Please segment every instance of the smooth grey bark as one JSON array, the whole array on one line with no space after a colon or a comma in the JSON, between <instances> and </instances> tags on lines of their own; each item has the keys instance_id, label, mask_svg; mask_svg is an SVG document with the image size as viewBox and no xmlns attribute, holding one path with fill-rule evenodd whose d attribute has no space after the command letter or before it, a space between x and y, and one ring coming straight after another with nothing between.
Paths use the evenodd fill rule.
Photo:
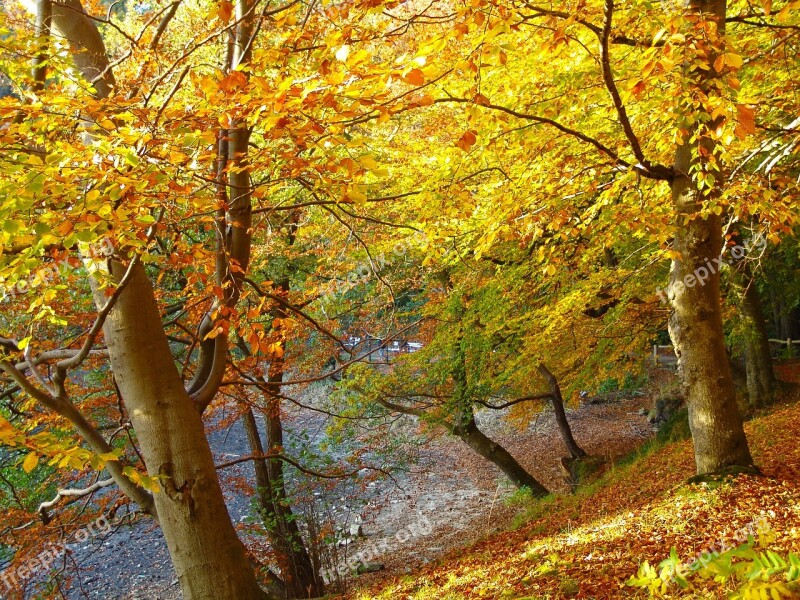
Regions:
<instances>
[{"instance_id":1,"label":"smooth grey bark","mask_svg":"<svg viewBox=\"0 0 800 600\"><path fill-rule=\"evenodd\" d=\"M714 473L733 466L751 466L752 461L737 404L731 371L725 348L721 314L719 269L711 267L722 252L722 218L712 213L707 216L701 214L702 198L690 175L692 164L703 166L715 149L701 129L693 129L684 136L677 147L674 169L676 173L671 185L675 218L675 234L673 246L679 257L673 260L670 275L669 297L673 311L669 321L669 329L678 359L678 366L687 399L690 426L694 444L697 474ZM724 33L726 0L691 0L685 14L695 27L714 21L720 34ZM697 93L712 93L709 73L694 67L690 75L700 88ZM685 285L703 268L709 275L704 284ZM697 143L690 139L695 133L700 136L703 152L698 152ZM706 126L698 123L697 128L713 127L713 123Z\"/></svg>"},{"instance_id":2,"label":"smooth grey bark","mask_svg":"<svg viewBox=\"0 0 800 600\"><path fill-rule=\"evenodd\" d=\"M253 568L230 520L200 415L185 388L174 361L162 324L152 285L141 265L123 264L125 251L117 249L120 254L105 265L112 283L119 284L128 270L130 275L103 327L112 370L138 439L148 475L159 478L162 490L154 495L155 508L185 600L263 600L269 597L259 585ZM53 4L52 21L54 29L68 41L77 67L84 78L91 83L100 99L110 96L115 82L103 41L94 23L87 17L79 0L67 0ZM98 310L109 300L93 276L91 281Z\"/></svg>"},{"instance_id":3,"label":"smooth grey bark","mask_svg":"<svg viewBox=\"0 0 800 600\"><path fill-rule=\"evenodd\" d=\"M104 42L94 22L86 14L80 0L63 0L52 3L52 22L54 29L54 34L63 37L69 44L73 60L83 79L92 85L96 91L96 96L100 98L108 97L115 85L115 81L106 50Z\"/></svg>"},{"instance_id":4,"label":"smooth grey bark","mask_svg":"<svg viewBox=\"0 0 800 600\"><path fill-rule=\"evenodd\" d=\"M268 597L257 583L254 570L232 525L224 500L201 418L183 384L164 332L152 286L141 265L137 265L103 327L113 372L139 442L149 475L159 478L162 490L154 495L156 510L185 600L262 600ZM119 282L128 267L114 259L109 266L112 279ZM96 302L100 307L106 300L105 293L94 284Z\"/></svg>"}]
</instances>

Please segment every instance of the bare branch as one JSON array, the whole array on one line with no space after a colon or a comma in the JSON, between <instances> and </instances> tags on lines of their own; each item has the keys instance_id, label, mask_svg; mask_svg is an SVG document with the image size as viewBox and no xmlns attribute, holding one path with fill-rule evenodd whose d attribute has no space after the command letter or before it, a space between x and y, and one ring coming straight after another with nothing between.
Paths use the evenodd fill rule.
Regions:
<instances>
[{"instance_id":1,"label":"bare branch","mask_svg":"<svg viewBox=\"0 0 800 600\"><path fill-rule=\"evenodd\" d=\"M253 454L244 456L216 465L217 470L224 469L242 463L257 460L280 460L292 465L302 472L315 477L326 479L339 479L348 478L354 476L363 468L374 470L388 475L388 471L375 467L361 467L350 472L335 474L316 471L303 466L293 459L281 454L268 454Z\"/></svg>"},{"instance_id":2,"label":"bare branch","mask_svg":"<svg viewBox=\"0 0 800 600\"><path fill-rule=\"evenodd\" d=\"M653 165L651 171L643 164L634 164L620 157L618 153L600 141L586 134L547 117L525 113L489 102L482 102L478 103L473 99L449 97L436 99L434 103L464 103L477 104L485 108L505 113L518 118L548 125L579 140L591 145L614 161L618 166L633 170L646 178L662 181L668 181L672 179L673 175L672 169L659 165Z\"/></svg>"},{"instance_id":3,"label":"bare branch","mask_svg":"<svg viewBox=\"0 0 800 600\"><path fill-rule=\"evenodd\" d=\"M477 403L494 410L498 410L506 408L522 402L547 399L552 398L552 394L546 391L545 393L530 395L522 397L497 405L491 404L482 400L476 400Z\"/></svg>"},{"instance_id":4,"label":"bare branch","mask_svg":"<svg viewBox=\"0 0 800 600\"><path fill-rule=\"evenodd\" d=\"M37 510L42 520L45 525L49 523L51 519L48 510L55 506L64 499L67 499L66 505L76 502L79 498L87 496L103 488L111 486L115 482L112 477L107 479L98 481L87 488L73 489L75 488L60 489L52 500L43 502L39 506Z\"/></svg>"}]
</instances>

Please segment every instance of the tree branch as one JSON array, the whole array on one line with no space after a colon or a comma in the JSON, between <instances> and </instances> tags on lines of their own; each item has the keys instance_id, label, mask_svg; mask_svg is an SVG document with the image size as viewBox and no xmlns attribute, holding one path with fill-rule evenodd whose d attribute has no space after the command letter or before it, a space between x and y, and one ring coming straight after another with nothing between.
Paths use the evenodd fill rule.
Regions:
<instances>
[{"instance_id":1,"label":"tree branch","mask_svg":"<svg viewBox=\"0 0 800 600\"><path fill-rule=\"evenodd\" d=\"M634 165L621 157L615 151L598 140L575 129L566 126L555 120L537 115L525 113L489 102L477 102L473 99L449 97L436 99L433 103L466 103L477 104L491 110L502 112L521 119L548 125L566 134L591 145L614 161L617 165L626 169L631 169L646 178L661 181L671 181L673 174L671 169L656 164L651 171L643 164Z\"/></svg>"},{"instance_id":2,"label":"tree branch","mask_svg":"<svg viewBox=\"0 0 800 600\"><path fill-rule=\"evenodd\" d=\"M112 477L107 479L98 481L87 488L76 489L70 488L58 490L55 496L52 500L43 502L39 505L37 511L46 526L51 520L48 509L55 507L62 499L67 499L67 505L72 503L103 488L111 486L115 482Z\"/></svg>"},{"instance_id":3,"label":"tree branch","mask_svg":"<svg viewBox=\"0 0 800 600\"><path fill-rule=\"evenodd\" d=\"M614 6L614 0L605 0L604 7L604 23L603 30L599 35L601 50L601 64L603 79L610 95L621 125L634 155L641 165L650 172L663 171L667 168L660 166L654 167L645 157L638 139L634 132L625 106L620 95L613 76L610 60L609 40L611 35Z\"/></svg>"},{"instance_id":4,"label":"tree branch","mask_svg":"<svg viewBox=\"0 0 800 600\"><path fill-rule=\"evenodd\" d=\"M500 410L516 404L528 401L552 398L552 394L548 392L532 395L530 395L518 398L499 405L494 405L482 400L476 400L477 403L494 410Z\"/></svg>"}]
</instances>

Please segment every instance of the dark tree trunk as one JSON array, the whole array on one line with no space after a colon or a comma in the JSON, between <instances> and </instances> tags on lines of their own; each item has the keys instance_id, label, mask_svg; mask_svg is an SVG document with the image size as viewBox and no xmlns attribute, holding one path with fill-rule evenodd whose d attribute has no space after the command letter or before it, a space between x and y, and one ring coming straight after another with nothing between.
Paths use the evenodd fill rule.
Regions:
<instances>
[{"instance_id":1,"label":"dark tree trunk","mask_svg":"<svg viewBox=\"0 0 800 600\"><path fill-rule=\"evenodd\" d=\"M543 363L536 368L546 378L551 392L551 399L555 414L556 420L562 439L570 454L571 458L576 459L584 457L588 454L578 445L574 438L565 412L562 394L557 379Z\"/></svg>"},{"instance_id":2,"label":"dark tree trunk","mask_svg":"<svg viewBox=\"0 0 800 600\"><path fill-rule=\"evenodd\" d=\"M757 407L763 406L771 402L775 390L776 380L773 369L767 330L761 301L749 268L746 263L741 265L742 269L734 284L739 295L744 334L744 352L746 367L747 387L750 406Z\"/></svg>"},{"instance_id":3,"label":"dark tree trunk","mask_svg":"<svg viewBox=\"0 0 800 600\"><path fill-rule=\"evenodd\" d=\"M284 579L281 583L284 598L315 598L324 595L324 584L311 559L288 501L284 480L283 463L280 459L263 459L253 461L259 507L273 550L277 556L281 573ZM283 434L279 393L281 388L284 362L282 358L273 361L270 366L269 375L263 386L266 405L264 416L267 433L266 449L257 426L255 414L250 408L241 417L251 451L255 455L280 454L283 450ZM243 342L238 345L246 355L250 351Z\"/></svg>"},{"instance_id":4,"label":"dark tree trunk","mask_svg":"<svg viewBox=\"0 0 800 600\"><path fill-rule=\"evenodd\" d=\"M473 417L466 424L452 429L452 433L458 437L479 455L496 465L517 487L526 487L530 489L534 497L543 497L549 494L548 490L520 465L517 461L507 450L484 434L477 426Z\"/></svg>"},{"instance_id":5,"label":"dark tree trunk","mask_svg":"<svg viewBox=\"0 0 800 600\"><path fill-rule=\"evenodd\" d=\"M322 585L309 557L292 512L286 501L286 494L281 483L272 481L269 466L269 459L254 460L254 466L260 512L267 528L271 545L277 556L282 575L286 580L281 582L284 598L301 598L318 597L323 594ZM260 456L266 453L253 411L248 409L242 418L252 453ZM280 507L276 506L279 502L283 503Z\"/></svg>"},{"instance_id":6,"label":"dark tree trunk","mask_svg":"<svg viewBox=\"0 0 800 600\"><path fill-rule=\"evenodd\" d=\"M266 490L269 510L267 522L273 526L270 535L272 546L286 564L281 564L281 570L290 598L316 598L324 595L324 584L315 567L300 532L297 519L293 513L287 495L284 478L283 461L279 459L270 459L263 462L267 472L260 476L267 481ZM267 454L279 454L283 452L283 432L281 410L281 390L284 377L285 361L284 356L272 356L270 363L267 381L264 386L266 406L264 413L267 437ZM288 294L289 284L287 278L275 284L276 292L284 297ZM280 322L288 316L286 309L279 305L272 311L276 321ZM281 334L281 327L277 326L276 333ZM256 429L259 445L261 440Z\"/></svg>"},{"instance_id":7,"label":"dark tree trunk","mask_svg":"<svg viewBox=\"0 0 800 600\"><path fill-rule=\"evenodd\" d=\"M454 423L450 428L451 432L458 437L477 453L497 466L516 486L529 488L535 498L548 495L549 491L519 464L513 456L503 447L489 438L478 428L474 418L474 401L468 383L466 356L463 346L463 336L460 332L452 348L452 374L454 385L453 399L455 412Z\"/></svg>"}]
</instances>

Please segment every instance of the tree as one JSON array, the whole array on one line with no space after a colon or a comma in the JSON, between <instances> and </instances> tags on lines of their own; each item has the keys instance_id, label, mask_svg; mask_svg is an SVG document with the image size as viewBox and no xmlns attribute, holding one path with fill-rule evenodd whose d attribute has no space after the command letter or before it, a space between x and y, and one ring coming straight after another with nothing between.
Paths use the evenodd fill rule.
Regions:
<instances>
[{"instance_id":1,"label":"tree","mask_svg":"<svg viewBox=\"0 0 800 600\"><path fill-rule=\"evenodd\" d=\"M492 175L473 188L461 214L466 225L451 237L483 256L499 243L514 240L536 257L544 270L537 285L544 291L560 269L585 269L585 256L598 257L624 239L641 239L650 256L643 256L642 264L651 265L659 254L672 260L668 296L672 312L669 324L687 396L699 474L751 464L724 346L718 264L723 246L722 216L730 205L732 214L774 227L776 214L792 222L797 215L784 196L793 185L783 178L778 185L740 174L736 161L758 147L753 104L763 104L766 119L782 119L794 86L781 82L768 89L741 59L738 48L750 49L769 65L775 56L764 49L772 42L782 52L785 41L779 32L794 7L788 4L774 14L767 8L732 13L720 2L691 2L685 10L677 6L665 17L661 7L635 3L620 6L608 1L564 10L528 3L506 7L484 2L457 27L467 46L457 71L432 78L442 90L427 101L433 105L464 106L465 131L460 138L450 133L451 143L468 155L442 177L460 168L470 173L478 163ZM446 229L453 222L448 202L432 203L427 230ZM648 299L625 293L628 303L651 304ZM654 281L643 269L631 269L633 277ZM736 25L737 39L726 35L726 20ZM780 199L777 206L766 208L762 196ZM499 41L514 38L513 51ZM661 201L668 186L672 204ZM539 62L549 65L547 71L531 67ZM769 236L772 243L779 239L777 230ZM518 30L530 33L522 43Z\"/></svg>"}]
</instances>

